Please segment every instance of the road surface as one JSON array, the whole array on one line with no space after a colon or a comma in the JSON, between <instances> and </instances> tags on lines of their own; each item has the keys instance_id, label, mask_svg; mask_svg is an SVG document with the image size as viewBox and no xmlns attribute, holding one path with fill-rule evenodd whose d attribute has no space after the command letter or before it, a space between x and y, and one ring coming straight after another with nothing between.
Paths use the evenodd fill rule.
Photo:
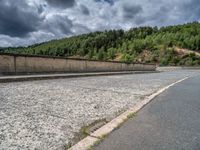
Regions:
<instances>
[{"instance_id":1,"label":"road surface","mask_svg":"<svg viewBox=\"0 0 200 150\"><path fill-rule=\"evenodd\" d=\"M82 78L60 79L34 81L5 83L0 83L0 149L16 149L25 150L29 149L46 150L64 149L65 144L72 141L72 139L81 128L82 127L100 119L105 119L109 120L115 117L131 107L143 99L143 97L152 93L176 81L189 76L194 76L200 74L200 70L182 70L177 71L147 74L135 74L110 76L88 77Z\"/></svg>"},{"instance_id":2,"label":"road surface","mask_svg":"<svg viewBox=\"0 0 200 150\"><path fill-rule=\"evenodd\" d=\"M200 76L197 76L184 81L172 87L156 98L149 104L137 113L135 117L132 118L128 121L120 128L112 133L101 143L94 150L200 150Z\"/></svg>"}]
</instances>

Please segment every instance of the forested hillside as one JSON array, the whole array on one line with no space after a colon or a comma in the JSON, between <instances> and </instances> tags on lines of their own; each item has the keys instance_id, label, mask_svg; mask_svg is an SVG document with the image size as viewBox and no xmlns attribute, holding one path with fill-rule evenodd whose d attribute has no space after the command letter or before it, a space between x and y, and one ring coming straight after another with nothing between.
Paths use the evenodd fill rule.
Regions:
<instances>
[{"instance_id":1,"label":"forested hillside","mask_svg":"<svg viewBox=\"0 0 200 150\"><path fill-rule=\"evenodd\" d=\"M183 53L188 50L191 50L196 52L200 52L200 23L196 22L188 23L188 24L172 26L158 28L156 27L143 27L133 28L127 31L121 30L113 30L101 32L96 32L62 39L34 45L28 47L8 48L4 49L3 52L16 53L31 54L42 55L59 56L72 57L83 58L97 60L113 60L131 62L143 62L150 63L148 62L158 63L161 65L200 65L200 60L199 56L194 53ZM184 51L180 51L182 48Z\"/></svg>"}]
</instances>

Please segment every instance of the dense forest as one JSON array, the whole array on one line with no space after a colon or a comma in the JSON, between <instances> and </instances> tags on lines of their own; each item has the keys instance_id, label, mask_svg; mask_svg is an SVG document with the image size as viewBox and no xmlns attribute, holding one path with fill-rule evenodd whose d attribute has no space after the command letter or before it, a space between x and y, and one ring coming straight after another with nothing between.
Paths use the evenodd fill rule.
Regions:
<instances>
[{"instance_id":1,"label":"dense forest","mask_svg":"<svg viewBox=\"0 0 200 150\"><path fill-rule=\"evenodd\" d=\"M72 37L66 38L59 40L55 40L44 43L34 45L26 47L11 48L7 48L3 49L3 52L14 53L27 54L44 55L68 57L83 58L94 60L114 60L119 61L132 62L157 63L161 65L200 65L200 23L196 22L188 23L188 24L163 27L159 28L155 27L143 27L133 28L127 31L121 30L112 30L100 32L95 32Z\"/></svg>"}]
</instances>

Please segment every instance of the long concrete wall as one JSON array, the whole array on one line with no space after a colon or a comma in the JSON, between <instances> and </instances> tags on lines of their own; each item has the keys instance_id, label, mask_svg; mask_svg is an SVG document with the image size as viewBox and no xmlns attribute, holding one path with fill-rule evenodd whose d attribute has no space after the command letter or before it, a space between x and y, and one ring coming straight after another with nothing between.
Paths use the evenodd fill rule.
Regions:
<instances>
[{"instance_id":1,"label":"long concrete wall","mask_svg":"<svg viewBox=\"0 0 200 150\"><path fill-rule=\"evenodd\" d=\"M42 56L24 55L10 54L0 53L0 74L18 74L39 73L44 73L65 72L95 72L116 71L154 71L157 67L153 64L138 64L128 63L109 61L95 61L80 59L72 59L66 58L52 57Z\"/></svg>"}]
</instances>

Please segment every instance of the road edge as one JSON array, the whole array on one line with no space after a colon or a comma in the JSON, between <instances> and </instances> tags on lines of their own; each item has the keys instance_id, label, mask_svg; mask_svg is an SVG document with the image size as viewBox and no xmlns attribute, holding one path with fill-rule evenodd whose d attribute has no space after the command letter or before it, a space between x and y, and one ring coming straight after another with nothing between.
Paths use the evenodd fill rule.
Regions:
<instances>
[{"instance_id":1,"label":"road edge","mask_svg":"<svg viewBox=\"0 0 200 150\"><path fill-rule=\"evenodd\" d=\"M179 80L165 87L150 95L145 98L140 102L139 102L131 108L126 111L109 122L103 126L92 133L82 140L80 141L76 144L67 150L87 150L89 149L97 143L107 135L117 128L129 118L129 116L136 113L140 110L150 102L156 97L162 93L166 90L175 85L189 78L190 77L186 77L184 78Z\"/></svg>"},{"instance_id":2,"label":"road edge","mask_svg":"<svg viewBox=\"0 0 200 150\"><path fill-rule=\"evenodd\" d=\"M123 71L119 72L98 72L84 73L80 73L62 74L54 74L40 75L38 74L34 75L30 75L12 76L0 76L0 83L17 82L27 81L44 80L56 79L73 78L86 77L99 76L103 76L120 75L136 74L153 73L158 73L161 71Z\"/></svg>"}]
</instances>

